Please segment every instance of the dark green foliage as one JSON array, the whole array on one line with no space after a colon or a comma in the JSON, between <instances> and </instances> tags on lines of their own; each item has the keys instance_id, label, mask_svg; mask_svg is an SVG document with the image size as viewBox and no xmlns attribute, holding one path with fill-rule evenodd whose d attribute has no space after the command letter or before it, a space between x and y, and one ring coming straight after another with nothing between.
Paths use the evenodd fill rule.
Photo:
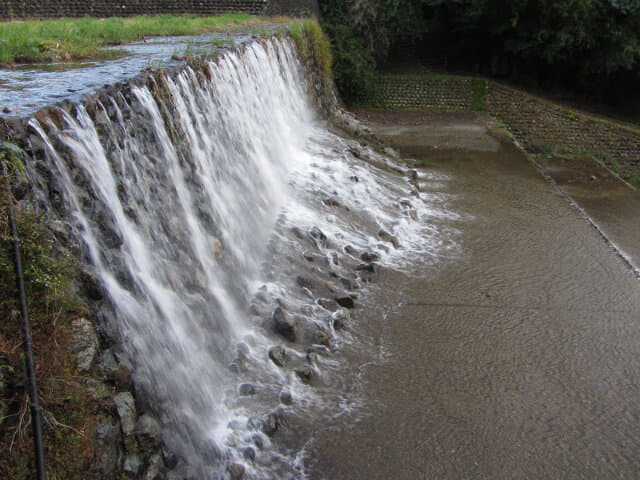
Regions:
<instances>
[{"instance_id":1,"label":"dark green foliage","mask_svg":"<svg viewBox=\"0 0 640 480\"><path fill-rule=\"evenodd\" d=\"M635 0L424 0L432 27L440 28L440 39L455 47L460 58L487 65L499 58L509 66L501 70L494 68L492 73L506 73L522 72L544 84L577 84L591 91L608 86L616 79L630 72L640 73L640 2Z\"/></svg>"},{"instance_id":2,"label":"dark green foliage","mask_svg":"<svg viewBox=\"0 0 640 480\"><path fill-rule=\"evenodd\" d=\"M374 61L379 65L388 58L389 52L406 53L408 49L417 57L427 52L441 61L454 62L463 67L476 67L487 73L511 77L539 85L576 87L592 94L602 94L620 87L635 88L640 80L640 0L343 0L320 0L324 27L334 46L336 75L341 92L349 98L369 85Z\"/></svg>"},{"instance_id":3,"label":"dark green foliage","mask_svg":"<svg viewBox=\"0 0 640 480\"><path fill-rule=\"evenodd\" d=\"M421 36L425 28L421 0L321 0L322 26L332 42L334 61L334 72L337 86L346 101L362 98L370 89L373 81L376 65L386 60L393 45L401 41L414 41Z\"/></svg>"}]
</instances>

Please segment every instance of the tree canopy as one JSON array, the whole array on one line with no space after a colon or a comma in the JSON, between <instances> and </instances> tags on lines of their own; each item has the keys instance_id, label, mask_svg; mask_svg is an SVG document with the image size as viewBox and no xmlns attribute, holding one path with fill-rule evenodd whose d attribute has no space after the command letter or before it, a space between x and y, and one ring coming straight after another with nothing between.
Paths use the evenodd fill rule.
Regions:
<instances>
[{"instance_id":1,"label":"tree canopy","mask_svg":"<svg viewBox=\"0 0 640 480\"><path fill-rule=\"evenodd\" d=\"M636 83L640 78L640 0L342 0L320 0L323 23L336 51L336 81L345 96L352 97L367 86L376 65L380 66L397 47L410 45L418 55L428 42L444 45L459 58L485 65L498 58L507 65L504 74L519 72L564 82L592 92L611 87L618 82Z\"/></svg>"}]
</instances>

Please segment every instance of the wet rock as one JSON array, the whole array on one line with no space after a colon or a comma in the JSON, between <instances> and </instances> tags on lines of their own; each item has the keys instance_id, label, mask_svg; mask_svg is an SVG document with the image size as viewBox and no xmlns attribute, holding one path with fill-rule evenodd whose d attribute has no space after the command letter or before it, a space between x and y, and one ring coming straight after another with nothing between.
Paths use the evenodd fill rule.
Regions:
<instances>
[{"instance_id":1,"label":"wet rock","mask_svg":"<svg viewBox=\"0 0 640 480\"><path fill-rule=\"evenodd\" d=\"M260 434L257 433L253 435L252 434L251 439L252 443L259 449L261 450L264 448L265 440Z\"/></svg>"},{"instance_id":2,"label":"wet rock","mask_svg":"<svg viewBox=\"0 0 640 480\"><path fill-rule=\"evenodd\" d=\"M376 269L375 268L375 264L371 263L366 263L368 264L360 264L355 268L357 272L358 271L366 272L371 273L375 273Z\"/></svg>"},{"instance_id":3,"label":"wet rock","mask_svg":"<svg viewBox=\"0 0 640 480\"><path fill-rule=\"evenodd\" d=\"M390 147L384 147L382 151L384 154L394 159L398 159L399 157L398 153L393 149Z\"/></svg>"},{"instance_id":4,"label":"wet rock","mask_svg":"<svg viewBox=\"0 0 640 480\"><path fill-rule=\"evenodd\" d=\"M328 259L325 255L321 255L316 253L304 252L303 254L303 258L309 262L312 263L316 263L326 265L330 264Z\"/></svg>"},{"instance_id":5,"label":"wet rock","mask_svg":"<svg viewBox=\"0 0 640 480\"><path fill-rule=\"evenodd\" d=\"M241 451L243 457L247 460L251 461L255 460L256 456L255 448L251 447L245 447L239 450Z\"/></svg>"},{"instance_id":6,"label":"wet rock","mask_svg":"<svg viewBox=\"0 0 640 480\"><path fill-rule=\"evenodd\" d=\"M350 290L354 290L359 288L359 285L354 281L350 279L343 277L339 278L340 283L345 289Z\"/></svg>"},{"instance_id":7,"label":"wet rock","mask_svg":"<svg viewBox=\"0 0 640 480\"><path fill-rule=\"evenodd\" d=\"M350 176L349 178L352 182L357 183L359 182L359 177L355 175Z\"/></svg>"},{"instance_id":8,"label":"wet rock","mask_svg":"<svg viewBox=\"0 0 640 480\"><path fill-rule=\"evenodd\" d=\"M116 371L118 367L115 357L110 349L105 349L107 350L102 351L98 358L96 366L97 366L97 370L100 377L106 379L111 377L112 373Z\"/></svg>"},{"instance_id":9,"label":"wet rock","mask_svg":"<svg viewBox=\"0 0 640 480\"><path fill-rule=\"evenodd\" d=\"M78 279L81 295L88 298L89 300L98 301L104 299L104 292L98 276L93 272L84 269L80 269Z\"/></svg>"},{"instance_id":10,"label":"wet rock","mask_svg":"<svg viewBox=\"0 0 640 480\"><path fill-rule=\"evenodd\" d=\"M315 226L310 230L309 235L309 237L318 248L324 247L327 239L327 238L325 234L316 226Z\"/></svg>"},{"instance_id":11,"label":"wet rock","mask_svg":"<svg viewBox=\"0 0 640 480\"><path fill-rule=\"evenodd\" d=\"M316 332L313 344L318 345L320 345L328 347L330 344L330 337L329 333L324 330L324 328L319 328Z\"/></svg>"},{"instance_id":12,"label":"wet rock","mask_svg":"<svg viewBox=\"0 0 640 480\"><path fill-rule=\"evenodd\" d=\"M249 396L253 395L257 392L256 391L253 385L248 383L244 383L246 384L241 384L238 389L238 392L240 396Z\"/></svg>"},{"instance_id":13,"label":"wet rock","mask_svg":"<svg viewBox=\"0 0 640 480\"><path fill-rule=\"evenodd\" d=\"M292 395L289 391L285 390L284 390L280 392L279 397L280 402L285 405L292 405L293 402Z\"/></svg>"},{"instance_id":14,"label":"wet rock","mask_svg":"<svg viewBox=\"0 0 640 480\"><path fill-rule=\"evenodd\" d=\"M247 428L250 430L262 430L264 423L260 418L256 417L250 417L247 421Z\"/></svg>"},{"instance_id":15,"label":"wet rock","mask_svg":"<svg viewBox=\"0 0 640 480\"><path fill-rule=\"evenodd\" d=\"M408 176L411 181L417 181L418 179L418 172L414 169L408 171Z\"/></svg>"},{"instance_id":16,"label":"wet rock","mask_svg":"<svg viewBox=\"0 0 640 480\"><path fill-rule=\"evenodd\" d=\"M297 227L293 227L292 226L291 231L298 239L304 239L305 237L304 232L303 234L302 230Z\"/></svg>"},{"instance_id":17,"label":"wet rock","mask_svg":"<svg viewBox=\"0 0 640 480\"><path fill-rule=\"evenodd\" d=\"M313 282L310 278L300 275L296 277L296 282L300 287L305 288L312 289L313 287Z\"/></svg>"},{"instance_id":18,"label":"wet rock","mask_svg":"<svg viewBox=\"0 0 640 480\"><path fill-rule=\"evenodd\" d=\"M133 367L129 361L126 357L121 356L119 359L118 367L110 374L109 379L114 382L117 387L122 390L127 390L132 388L132 375Z\"/></svg>"},{"instance_id":19,"label":"wet rock","mask_svg":"<svg viewBox=\"0 0 640 480\"><path fill-rule=\"evenodd\" d=\"M355 304L353 298L352 298L348 296L344 297L340 297L335 299L338 304L342 307L349 309L351 309L355 308Z\"/></svg>"},{"instance_id":20,"label":"wet rock","mask_svg":"<svg viewBox=\"0 0 640 480\"><path fill-rule=\"evenodd\" d=\"M285 348L281 346L274 346L269 349L268 354L269 358L273 361L273 363L280 367L284 367L287 362L287 356Z\"/></svg>"},{"instance_id":21,"label":"wet rock","mask_svg":"<svg viewBox=\"0 0 640 480\"><path fill-rule=\"evenodd\" d=\"M161 452L160 450L165 467L169 469L175 469L177 466L179 461L179 457L172 451L168 449L165 445L162 445Z\"/></svg>"},{"instance_id":22,"label":"wet rock","mask_svg":"<svg viewBox=\"0 0 640 480\"><path fill-rule=\"evenodd\" d=\"M353 146L348 149L351 154L355 157L359 159L365 159L364 151L359 147Z\"/></svg>"},{"instance_id":23,"label":"wet rock","mask_svg":"<svg viewBox=\"0 0 640 480\"><path fill-rule=\"evenodd\" d=\"M182 462L172 470L166 474L166 480L200 480L196 474L191 467Z\"/></svg>"},{"instance_id":24,"label":"wet rock","mask_svg":"<svg viewBox=\"0 0 640 480\"><path fill-rule=\"evenodd\" d=\"M331 281L327 281L325 284L327 289L331 292L334 293L336 293L337 289L336 285L332 282Z\"/></svg>"},{"instance_id":25,"label":"wet rock","mask_svg":"<svg viewBox=\"0 0 640 480\"><path fill-rule=\"evenodd\" d=\"M130 392L121 392L114 396L113 400L121 423L122 433L126 436L133 434L135 429L135 420L136 414L134 398Z\"/></svg>"},{"instance_id":26,"label":"wet rock","mask_svg":"<svg viewBox=\"0 0 640 480\"><path fill-rule=\"evenodd\" d=\"M358 252L354 247L350 245L346 245L344 248L344 251L348 254L353 256L356 257L358 256Z\"/></svg>"},{"instance_id":27,"label":"wet rock","mask_svg":"<svg viewBox=\"0 0 640 480\"><path fill-rule=\"evenodd\" d=\"M273 437L277 431L280 422L277 413L271 413L264 419L262 427L262 432L269 437Z\"/></svg>"},{"instance_id":28,"label":"wet rock","mask_svg":"<svg viewBox=\"0 0 640 480\"><path fill-rule=\"evenodd\" d=\"M386 231L382 229L378 232L378 236L383 240L388 242L392 244L396 249L399 248L399 241L397 237L390 234Z\"/></svg>"},{"instance_id":29,"label":"wet rock","mask_svg":"<svg viewBox=\"0 0 640 480\"><path fill-rule=\"evenodd\" d=\"M146 471L142 477L143 480L162 480L162 473L164 469L164 466L162 458L159 454L153 454L149 459Z\"/></svg>"},{"instance_id":30,"label":"wet rock","mask_svg":"<svg viewBox=\"0 0 640 480\"><path fill-rule=\"evenodd\" d=\"M228 365L229 371L235 374L240 374L243 370L242 365L236 360L234 360Z\"/></svg>"},{"instance_id":31,"label":"wet rock","mask_svg":"<svg viewBox=\"0 0 640 480\"><path fill-rule=\"evenodd\" d=\"M329 207L333 207L342 208L346 210L346 211L350 211L350 209L341 203L337 198L333 197L329 197L322 200L323 204Z\"/></svg>"},{"instance_id":32,"label":"wet rock","mask_svg":"<svg viewBox=\"0 0 640 480\"><path fill-rule=\"evenodd\" d=\"M295 322L279 305L273 312L271 318L274 332L280 335L291 342L295 342L297 335Z\"/></svg>"},{"instance_id":33,"label":"wet rock","mask_svg":"<svg viewBox=\"0 0 640 480\"><path fill-rule=\"evenodd\" d=\"M300 379L303 383L308 384L311 382L314 373L312 365L303 365L298 367L294 370L295 373Z\"/></svg>"},{"instance_id":34,"label":"wet rock","mask_svg":"<svg viewBox=\"0 0 640 480\"><path fill-rule=\"evenodd\" d=\"M72 321L72 331L73 337L71 341L71 351L75 354L76 358L77 367L79 371L84 372L89 370L96 356L99 345L98 338L92 323L84 317L81 317Z\"/></svg>"},{"instance_id":35,"label":"wet rock","mask_svg":"<svg viewBox=\"0 0 640 480\"><path fill-rule=\"evenodd\" d=\"M96 442L97 476L99 480L104 480L116 478L117 473L116 468L120 464L123 453L121 447L121 431L118 421L110 417L100 420L96 430Z\"/></svg>"},{"instance_id":36,"label":"wet rock","mask_svg":"<svg viewBox=\"0 0 640 480\"><path fill-rule=\"evenodd\" d=\"M323 308L329 311L334 312L338 309L338 304L335 300L331 299L323 298L321 298L316 300L317 304L321 306Z\"/></svg>"},{"instance_id":37,"label":"wet rock","mask_svg":"<svg viewBox=\"0 0 640 480\"><path fill-rule=\"evenodd\" d=\"M161 429L159 422L151 415L146 413L141 416L138 419L135 426L135 435L141 449L146 450L151 450L159 445Z\"/></svg>"},{"instance_id":38,"label":"wet rock","mask_svg":"<svg viewBox=\"0 0 640 480\"><path fill-rule=\"evenodd\" d=\"M228 466L228 470L231 480L237 480L241 479L244 475L245 471L245 467L241 464L237 463L233 463Z\"/></svg>"},{"instance_id":39,"label":"wet rock","mask_svg":"<svg viewBox=\"0 0 640 480\"><path fill-rule=\"evenodd\" d=\"M339 330L343 328L345 323L349 319L349 315L344 310L340 310L335 312L331 315L331 324L335 330Z\"/></svg>"},{"instance_id":40,"label":"wet rock","mask_svg":"<svg viewBox=\"0 0 640 480\"><path fill-rule=\"evenodd\" d=\"M379 261L380 257L377 253L368 251L367 252L363 252L360 256L360 257L363 262L370 263L375 261Z\"/></svg>"},{"instance_id":41,"label":"wet rock","mask_svg":"<svg viewBox=\"0 0 640 480\"><path fill-rule=\"evenodd\" d=\"M124 462L123 469L125 473L131 476L136 476L140 470L143 464L141 457L137 454L133 454L126 457Z\"/></svg>"}]
</instances>

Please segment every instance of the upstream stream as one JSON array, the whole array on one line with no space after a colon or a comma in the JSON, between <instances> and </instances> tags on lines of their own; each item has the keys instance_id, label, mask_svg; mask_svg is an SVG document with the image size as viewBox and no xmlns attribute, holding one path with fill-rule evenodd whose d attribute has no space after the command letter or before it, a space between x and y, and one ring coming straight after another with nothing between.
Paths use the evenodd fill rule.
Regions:
<instances>
[{"instance_id":1,"label":"upstream stream","mask_svg":"<svg viewBox=\"0 0 640 480\"><path fill-rule=\"evenodd\" d=\"M370 119L370 128L399 149L380 152L340 131L318 115L308 94L302 68L288 40L249 42L200 69L156 76L151 83L134 85L127 93L106 93L86 104L75 104L28 120L33 150L40 153L28 165L36 204L48 213L104 296L97 318L132 363L139 401L160 421L164 444L181 458L172 478L326 479L503 478L632 478L640 469L640 393L637 379L640 372L640 295L633 271L572 205L549 184L514 145L489 135L483 119L451 121L446 140L433 140L434 125L403 124L403 117Z\"/></svg>"}]
</instances>

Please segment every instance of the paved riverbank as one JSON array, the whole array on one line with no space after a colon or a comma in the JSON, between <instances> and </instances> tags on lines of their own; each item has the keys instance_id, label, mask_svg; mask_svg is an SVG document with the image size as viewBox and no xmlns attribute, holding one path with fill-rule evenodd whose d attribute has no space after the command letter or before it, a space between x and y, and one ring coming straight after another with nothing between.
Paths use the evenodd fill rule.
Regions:
<instances>
[{"instance_id":1,"label":"paved riverbank","mask_svg":"<svg viewBox=\"0 0 640 480\"><path fill-rule=\"evenodd\" d=\"M637 420L640 415L640 388L636 380L640 372L640 332L636 326L640 313L640 286L631 268L556 187L546 181L528 159L512 144L489 137L482 117L464 117L461 124L450 118L371 116L367 118L372 131L396 146L417 167L421 189L434 199L445 198L460 217L449 226L458 230L459 252L417 265L408 273L388 272L380 278L381 290L392 292L383 300L386 307L371 307L372 314L385 317L381 343L385 361L363 368L363 390L370 401L353 424L343 418L319 432L310 448L311 478L388 479L447 478L634 478L640 469ZM457 123L457 142L442 139L456 130Z\"/></svg>"}]
</instances>

